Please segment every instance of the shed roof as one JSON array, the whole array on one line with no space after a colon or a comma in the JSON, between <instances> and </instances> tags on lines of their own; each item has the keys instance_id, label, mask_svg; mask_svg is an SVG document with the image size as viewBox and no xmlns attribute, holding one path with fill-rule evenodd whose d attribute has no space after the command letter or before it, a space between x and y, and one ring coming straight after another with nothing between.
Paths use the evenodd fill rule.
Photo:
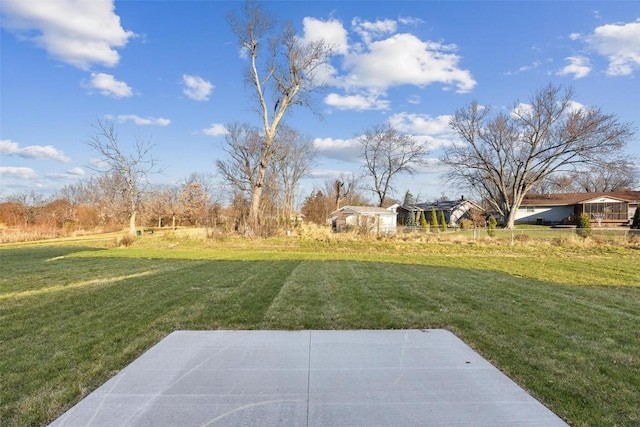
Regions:
<instances>
[{"instance_id":1,"label":"shed roof","mask_svg":"<svg viewBox=\"0 0 640 427\"><path fill-rule=\"evenodd\" d=\"M384 215L386 214L395 215L395 213L389 209L380 207L360 206L345 206L331 213L331 215L342 213L346 213L369 214L380 214Z\"/></svg>"}]
</instances>

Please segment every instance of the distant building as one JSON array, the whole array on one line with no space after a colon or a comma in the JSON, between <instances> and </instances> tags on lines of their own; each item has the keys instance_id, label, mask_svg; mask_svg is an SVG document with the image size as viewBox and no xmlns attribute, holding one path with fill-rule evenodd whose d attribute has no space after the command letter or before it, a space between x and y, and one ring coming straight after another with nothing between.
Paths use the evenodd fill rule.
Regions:
<instances>
[{"instance_id":1,"label":"distant building","mask_svg":"<svg viewBox=\"0 0 640 427\"><path fill-rule=\"evenodd\" d=\"M538 195L526 196L516 214L516 223L537 224L575 224L576 218L583 213L588 214L592 223L598 222L604 226L613 226L629 224L640 201L640 191L618 191L614 192L573 193Z\"/></svg>"},{"instance_id":2,"label":"distant building","mask_svg":"<svg viewBox=\"0 0 640 427\"><path fill-rule=\"evenodd\" d=\"M440 220L440 212L443 211L445 215L445 219L449 227L455 227L459 225L460 219L465 218L472 219L470 214L472 210L484 211L484 209L475 203L463 198L456 200L443 200L430 203L421 203L399 206L397 209L398 225L419 224L419 220L421 212L425 212L426 219L430 220L430 212L434 209L438 215L438 220Z\"/></svg>"},{"instance_id":3,"label":"distant building","mask_svg":"<svg viewBox=\"0 0 640 427\"><path fill-rule=\"evenodd\" d=\"M338 232L348 231L357 228L363 229L375 234L395 234L396 230L396 209L398 205L395 205L388 208L361 206L345 206L331 213L331 223L333 231Z\"/></svg>"}]
</instances>

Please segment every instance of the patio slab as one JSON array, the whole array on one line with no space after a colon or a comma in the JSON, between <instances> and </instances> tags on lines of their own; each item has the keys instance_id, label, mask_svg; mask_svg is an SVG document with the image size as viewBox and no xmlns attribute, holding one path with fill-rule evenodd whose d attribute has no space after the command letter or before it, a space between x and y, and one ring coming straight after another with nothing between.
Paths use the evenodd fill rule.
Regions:
<instances>
[{"instance_id":1,"label":"patio slab","mask_svg":"<svg viewBox=\"0 0 640 427\"><path fill-rule=\"evenodd\" d=\"M50 426L387 426L568 426L563 421L447 330L389 330L313 331L177 331L172 333L56 420Z\"/></svg>"}]
</instances>

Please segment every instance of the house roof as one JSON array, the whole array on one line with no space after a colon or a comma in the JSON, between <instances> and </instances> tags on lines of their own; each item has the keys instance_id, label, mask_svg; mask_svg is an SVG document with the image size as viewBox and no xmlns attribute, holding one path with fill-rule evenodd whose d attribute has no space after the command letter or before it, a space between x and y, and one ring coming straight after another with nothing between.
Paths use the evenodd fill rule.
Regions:
<instances>
[{"instance_id":1,"label":"house roof","mask_svg":"<svg viewBox=\"0 0 640 427\"><path fill-rule=\"evenodd\" d=\"M573 205L582 203L597 198L606 197L628 202L636 202L640 201L640 191L618 191L614 192L602 192L568 193L557 194L535 195L526 196L521 205L521 206L565 205Z\"/></svg>"},{"instance_id":2,"label":"house roof","mask_svg":"<svg viewBox=\"0 0 640 427\"><path fill-rule=\"evenodd\" d=\"M410 211L427 211L432 209L439 210L452 211L464 204L470 204L474 207L478 209L482 209L481 207L471 201L462 199L456 200L443 200L430 203L426 202L400 206L404 209Z\"/></svg>"},{"instance_id":3,"label":"house roof","mask_svg":"<svg viewBox=\"0 0 640 427\"><path fill-rule=\"evenodd\" d=\"M359 206L344 206L330 214L333 215L343 213L371 214L388 214L395 215L395 213L390 210L386 208L379 207Z\"/></svg>"}]
</instances>

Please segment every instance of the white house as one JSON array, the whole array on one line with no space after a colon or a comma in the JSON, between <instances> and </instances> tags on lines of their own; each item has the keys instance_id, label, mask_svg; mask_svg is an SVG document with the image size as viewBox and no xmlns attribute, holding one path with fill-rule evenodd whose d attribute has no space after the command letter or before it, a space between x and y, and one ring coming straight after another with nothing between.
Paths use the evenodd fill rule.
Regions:
<instances>
[{"instance_id":1,"label":"white house","mask_svg":"<svg viewBox=\"0 0 640 427\"><path fill-rule=\"evenodd\" d=\"M516 223L543 224L556 224L561 223L574 224L577 217L583 213L588 214L592 223L598 223L604 226L624 225L630 222L640 201L640 191L618 191L613 192L552 194L527 196L516 213Z\"/></svg>"},{"instance_id":2,"label":"white house","mask_svg":"<svg viewBox=\"0 0 640 427\"><path fill-rule=\"evenodd\" d=\"M332 229L336 232L346 231L355 228L363 228L373 233L380 234L395 234L396 230L396 209L398 205L395 205L388 208L361 206L345 206L331 213L331 219Z\"/></svg>"}]
</instances>

